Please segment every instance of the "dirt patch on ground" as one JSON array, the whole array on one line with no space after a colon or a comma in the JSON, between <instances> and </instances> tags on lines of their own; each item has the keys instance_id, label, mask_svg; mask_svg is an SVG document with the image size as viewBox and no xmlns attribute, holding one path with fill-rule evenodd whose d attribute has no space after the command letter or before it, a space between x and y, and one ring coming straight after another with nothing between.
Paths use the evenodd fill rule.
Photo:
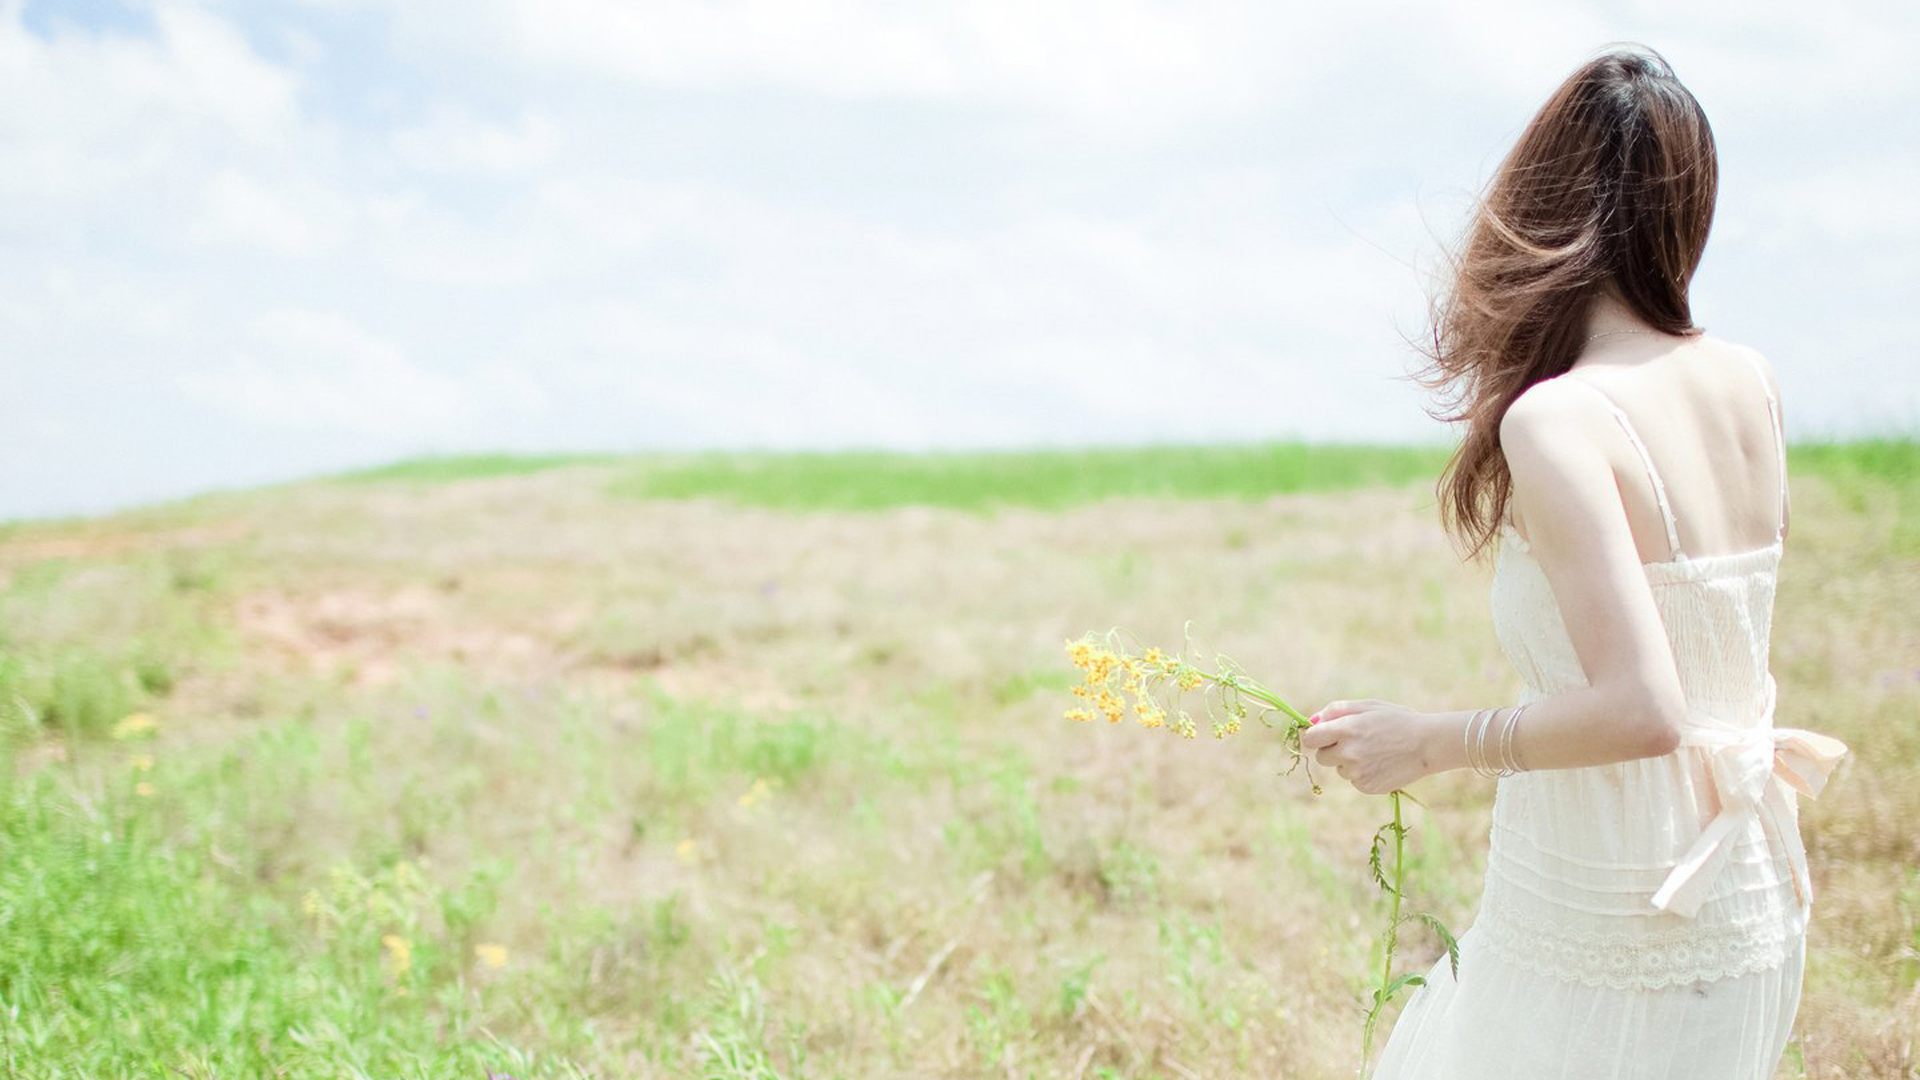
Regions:
<instances>
[{"instance_id":1,"label":"dirt patch on ground","mask_svg":"<svg viewBox=\"0 0 1920 1080\"><path fill-rule=\"evenodd\" d=\"M366 689L392 684L412 664L443 662L486 671L528 671L553 664L552 650L541 635L496 626L478 625L458 619L440 588L411 584L390 592L344 587L312 592L270 591L245 596L236 604L236 625L246 654L288 670L318 675Z\"/></svg>"}]
</instances>

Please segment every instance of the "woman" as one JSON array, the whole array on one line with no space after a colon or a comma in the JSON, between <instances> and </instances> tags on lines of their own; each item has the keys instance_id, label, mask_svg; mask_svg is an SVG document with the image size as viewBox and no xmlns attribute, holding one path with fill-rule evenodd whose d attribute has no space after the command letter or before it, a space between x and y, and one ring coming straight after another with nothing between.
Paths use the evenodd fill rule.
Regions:
<instances>
[{"instance_id":1,"label":"woman","mask_svg":"<svg viewBox=\"0 0 1920 1080\"><path fill-rule=\"evenodd\" d=\"M1429 713L1375 700L1333 702L1318 714L1302 745L1365 793L1399 790L1428 774L1468 766L1497 778L1483 900L1461 946L1457 980L1443 956L1408 1001L1380 1057L1375 1080L1511 1077L1533 1080L1763 1080L1775 1072L1799 1006L1811 891L1793 791L1815 795L1846 746L1819 734L1775 727L1767 641L1789 510L1776 382L1757 351L1706 335L1692 321L1687 288L1704 250L1716 195L1716 157L1707 118L1658 53L1630 45L1606 51L1571 75L1535 116L1489 186L1436 314L1426 382L1450 391L1466 435L1440 482L1446 523L1474 556L1498 542L1491 602L1498 638L1526 687L1509 707Z\"/></svg>"}]
</instances>

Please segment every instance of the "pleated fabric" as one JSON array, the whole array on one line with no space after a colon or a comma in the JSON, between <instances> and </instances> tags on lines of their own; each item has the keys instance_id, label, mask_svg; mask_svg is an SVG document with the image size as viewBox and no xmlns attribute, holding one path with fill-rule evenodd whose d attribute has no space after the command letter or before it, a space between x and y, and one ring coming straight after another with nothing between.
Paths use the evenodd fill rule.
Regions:
<instances>
[{"instance_id":1,"label":"pleated fabric","mask_svg":"<svg viewBox=\"0 0 1920 1080\"><path fill-rule=\"evenodd\" d=\"M1773 1076L1784 1051L1801 996L1805 938L1797 934L1783 963L1744 975L1663 986L1620 989L1547 974L1487 946L1483 923L1477 921L1461 938L1461 979L1454 981L1443 956L1399 1017L1378 1062L1374 1079L1431 1080L1518 1078L1533 1080L1760 1080Z\"/></svg>"}]
</instances>

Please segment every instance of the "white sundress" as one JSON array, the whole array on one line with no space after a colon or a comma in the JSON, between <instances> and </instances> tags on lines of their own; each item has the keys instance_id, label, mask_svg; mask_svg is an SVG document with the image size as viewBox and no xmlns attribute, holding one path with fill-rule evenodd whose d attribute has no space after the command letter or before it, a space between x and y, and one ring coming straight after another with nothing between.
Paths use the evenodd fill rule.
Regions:
<instances>
[{"instance_id":1,"label":"white sundress","mask_svg":"<svg viewBox=\"0 0 1920 1080\"><path fill-rule=\"evenodd\" d=\"M1800 1002L1811 891L1794 792L1816 795L1847 747L1824 734L1774 727L1775 684L1767 665L1771 623L1784 532L1785 452L1776 401L1756 360L1768 400L1780 461L1782 524L1771 546L1691 559L1680 552L1674 517L1653 461L1625 414L1597 387L1645 465L1674 557L1644 567L1685 691L1689 717L1678 749L1666 755L1594 767L1520 772L1497 782L1484 890L1473 924L1461 936L1458 979L1443 955L1412 994L1380 1053L1373 1080L1762 1080L1774 1076ZM1505 524L1492 586L1491 609L1501 647L1523 678L1522 703L1588 684L1547 579L1512 524Z\"/></svg>"}]
</instances>

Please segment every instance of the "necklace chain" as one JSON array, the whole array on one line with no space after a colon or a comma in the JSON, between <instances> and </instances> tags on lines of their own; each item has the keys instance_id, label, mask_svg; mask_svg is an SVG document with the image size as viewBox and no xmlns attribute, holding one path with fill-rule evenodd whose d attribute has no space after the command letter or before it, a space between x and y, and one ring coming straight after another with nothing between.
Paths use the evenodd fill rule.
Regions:
<instances>
[{"instance_id":1,"label":"necklace chain","mask_svg":"<svg viewBox=\"0 0 1920 1080\"><path fill-rule=\"evenodd\" d=\"M1591 335L1584 340L1583 344L1601 337L1622 334L1649 334L1660 333L1660 331L1644 329L1617 329L1615 330L1605 331Z\"/></svg>"}]
</instances>

